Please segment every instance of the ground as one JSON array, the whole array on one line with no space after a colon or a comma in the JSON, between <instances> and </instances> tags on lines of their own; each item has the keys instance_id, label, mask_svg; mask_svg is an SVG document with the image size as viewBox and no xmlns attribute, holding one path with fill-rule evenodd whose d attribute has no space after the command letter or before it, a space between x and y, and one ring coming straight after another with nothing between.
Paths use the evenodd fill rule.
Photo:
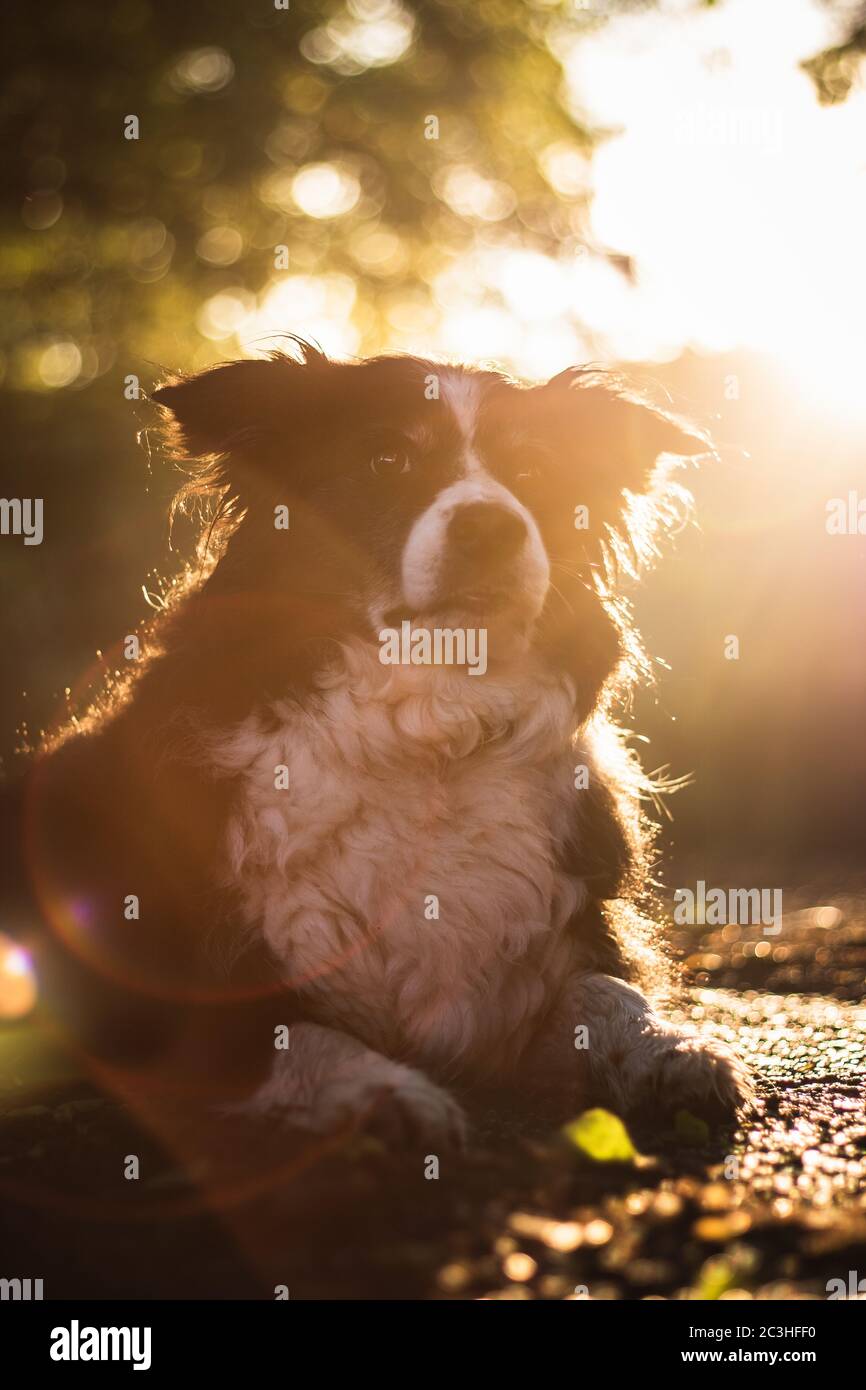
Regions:
<instances>
[{"instance_id":1,"label":"ground","mask_svg":"<svg viewBox=\"0 0 866 1390\"><path fill-rule=\"evenodd\" d=\"M714 1130L683 1113L669 1130L631 1129L638 1157L622 1163L597 1162L526 1111L492 1107L477 1117L475 1137L465 1157L441 1160L439 1179L425 1178L423 1155L395 1156L371 1138L342 1138L311 1149L289 1136L215 1116L205 1132L179 1115L157 1135L51 1050L32 1027L9 1026L0 1035L0 1276L43 1278L45 1297L273 1297L279 1285L293 1298L826 1298L829 1292L866 1293L866 999L866 906L852 896L787 913L781 935L767 938L758 927L681 928L674 940L693 981L683 1013L734 1042L754 1069L760 1088L759 1111L741 1131ZM123 1177L128 1155L139 1158L139 1180Z\"/></svg>"}]
</instances>

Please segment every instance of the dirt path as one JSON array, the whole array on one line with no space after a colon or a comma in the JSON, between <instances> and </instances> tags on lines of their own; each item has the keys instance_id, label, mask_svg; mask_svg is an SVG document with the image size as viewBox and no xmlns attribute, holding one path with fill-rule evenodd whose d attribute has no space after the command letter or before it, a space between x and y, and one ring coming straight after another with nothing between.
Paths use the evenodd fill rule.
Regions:
<instances>
[{"instance_id":1,"label":"dirt path","mask_svg":"<svg viewBox=\"0 0 866 1390\"><path fill-rule=\"evenodd\" d=\"M178 1124L169 1137L146 1134L128 1113L69 1074L68 1065L22 1029L0 1033L0 1188L3 1274L44 1278L46 1297L273 1297L276 1285L286 1285L292 1297L517 1298L817 1297L866 1284L866 1004L866 923L860 901L848 899L791 915L779 939L768 942L758 929L683 930L676 942L696 981L686 1015L736 1042L760 1078L761 1109L743 1131L716 1134L682 1116L676 1130L632 1133L640 1158L628 1164L596 1164L528 1116L497 1111L479 1115L477 1137L465 1159L442 1161L438 1181L425 1178L422 1157L396 1158L371 1139L349 1139L314 1151L282 1136L222 1122ZM132 1153L141 1161L138 1182L123 1179L124 1161Z\"/></svg>"}]
</instances>

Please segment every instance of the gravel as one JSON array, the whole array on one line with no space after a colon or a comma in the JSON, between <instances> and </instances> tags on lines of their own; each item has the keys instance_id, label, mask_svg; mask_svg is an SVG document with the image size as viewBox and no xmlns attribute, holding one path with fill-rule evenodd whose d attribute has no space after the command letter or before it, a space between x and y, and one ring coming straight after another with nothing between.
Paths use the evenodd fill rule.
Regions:
<instances>
[{"instance_id":1,"label":"gravel","mask_svg":"<svg viewBox=\"0 0 866 1390\"><path fill-rule=\"evenodd\" d=\"M693 981L681 1015L735 1042L759 1078L759 1109L740 1130L712 1130L683 1116L672 1130L631 1129L639 1157L628 1163L595 1163L526 1109L492 1102L475 1115L475 1136L465 1156L441 1159L438 1179L426 1177L424 1155L395 1155L371 1137L342 1138L310 1146L294 1136L217 1117L149 1110L136 1115L91 1084L36 1029L19 1026L0 1032L0 1232L5 1276L43 1277L46 1298L272 1298L287 1290L291 1298L574 1299L826 1299L829 1289L866 1290L866 1003L866 915L862 899L842 898L789 913L779 937L768 940L757 927L682 928L673 937ZM123 1176L132 1154L140 1161L137 1181Z\"/></svg>"}]
</instances>

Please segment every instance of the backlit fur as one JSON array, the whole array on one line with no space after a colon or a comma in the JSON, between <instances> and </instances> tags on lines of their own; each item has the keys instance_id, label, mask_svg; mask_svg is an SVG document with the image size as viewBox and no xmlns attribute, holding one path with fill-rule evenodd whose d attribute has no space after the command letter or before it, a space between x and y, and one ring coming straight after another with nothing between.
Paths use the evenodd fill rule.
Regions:
<instances>
[{"instance_id":1,"label":"backlit fur","mask_svg":"<svg viewBox=\"0 0 866 1390\"><path fill-rule=\"evenodd\" d=\"M660 1102L732 1110L749 1094L742 1066L718 1044L677 1033L658 1018L645 995L671 986L651 918L652 829L642 809L648 786L612 721L615 707L647 669L618 580L650 560L685 502L671 475L675 457L704 446L677 421L637 400L605 374L575 369L533 388L498 374L399 357L337 364L303 344L295 355L225 365L158 390L170 450L188 474L176 509L204 508L199 566L167 593L162 614L142 632L144 652L134 676L46 746L20 793L19 897L32 896L51 931L42 947L44 969L93 1046L171 1071L206 1053L214 1083L212 1038L226 1039L240 1012L259 1063L274 1059L248 1106L313 1129L373 1123L398 1139L460 1141L465 1119L446 1087L488 1083L549 1091L563 1112L595 1093L626 1110ZM491 663L479 680L454 667L382 664L381 628L404 621L416 628L484 625ZM291 1048L273 1055L271 1019L291 1018ZM140 896L141 919L131 931L121 912L129 893Z\"/></svg>"}]
</instances>

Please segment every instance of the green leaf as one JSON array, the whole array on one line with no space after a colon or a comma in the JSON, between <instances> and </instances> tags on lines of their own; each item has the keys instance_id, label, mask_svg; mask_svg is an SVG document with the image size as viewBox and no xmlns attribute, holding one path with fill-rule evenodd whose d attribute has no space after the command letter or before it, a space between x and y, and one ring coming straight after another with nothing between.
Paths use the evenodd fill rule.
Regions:
<instances>
[{"instance_id":1,"label":"green leaf","mask_svg":"<svg viewBox=\"0 0 866 1390\"><path fill-rule=\"evenodd\" d=\"M639 1156L625 1126L618 1116L599 1107L586 1111L563 1128L563 1132L572 1145L585 1156L596 1162L616 1162L631 1163Z\"/></svg>"},{"instance_id":2,"label":"green leaf","mask_svg":"<svg viewBox=\"0 0 866 1390\"><path fill-rule=\"evenodd\" d=\"M700 1146L706 1143L709 1137L709 1127L706 1121L683 1109L675 1113L674 1126L677 1136L689 1145Z\"/></svg>"},{"instance_id":3,"label":"green leaf","mask_svg":"<svg viewBox=\"0 0 866 1390\"><path fill-rule=\"evenodd\" d=\"M706 1261L702 1267L697 1280L697 1297L702 1300L712 1301L717 1300L736 1285L736 1271L730 1261L721 1255Z\"/></svg>"}]
</instances>

